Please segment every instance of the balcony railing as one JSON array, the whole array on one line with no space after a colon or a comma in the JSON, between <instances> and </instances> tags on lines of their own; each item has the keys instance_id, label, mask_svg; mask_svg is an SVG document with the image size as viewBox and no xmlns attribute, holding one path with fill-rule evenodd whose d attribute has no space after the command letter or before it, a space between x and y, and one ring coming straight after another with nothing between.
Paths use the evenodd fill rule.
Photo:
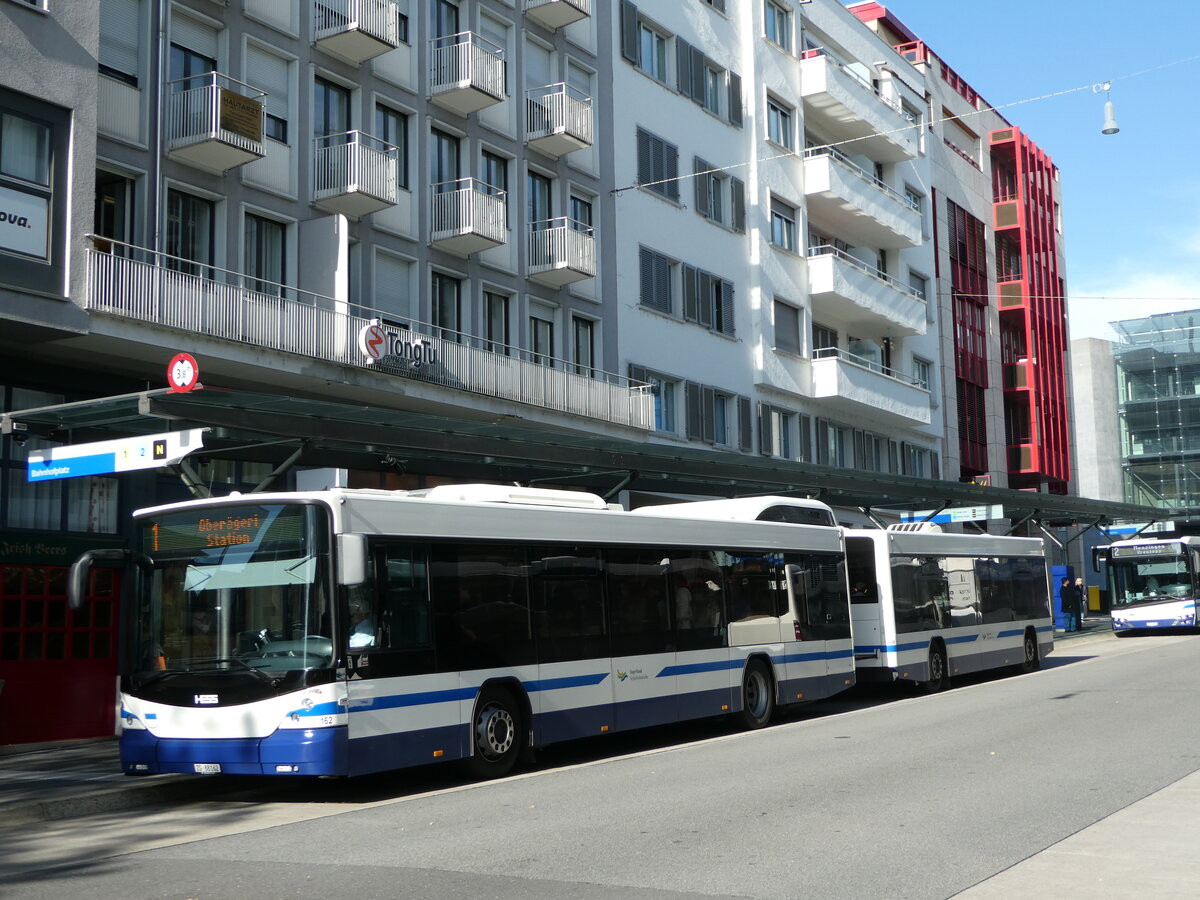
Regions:
<instances>
[{"instance_id":1,"label":"balcony railing","mask_svg":"<svg viewBox=\"0 0 1200 900\"><path fill-rule=\"evenodd\" d=\"M321 49L358 64L396 48L400 43L400 10L397 0L313 0L313 43Z\"/></svg>"},{"instance_id":2,"label":"balcony railing","mask_svg":"<svg viewBox=\"0 0 1200 900\"><path fill-rule=\"evenodd\" d=\"M592 227L565 217L559 217L531 224L529 238L529 277L545 284L557 287L594 276L596 272L595 253L595 240Z\"/></svg>"},{"instance_id":3,"label":"balcony railing","mask_svg":"<svg viewBox=\"0 0 1200 900\"><path fill-rule=\"evenodd\" d=\"M324 209L356 218L393 205L397 202L398 180L398 147L357 131L351 131L343 134L328 135L314 140L314 203Z\"/></svg>"},{"instance_id":4,"label":"balcony railing","mask_svg":"<svg viewBox=\"0 0 1200 900\"><path fill-rule=\"evenodd\" d=\"M264 92L217 72L210 72L170 82L165 113L164 132L167 155L202 169L220 173L263 157Z\"/></svg>"},{"instance_id":5,"label":"balcony railing","mask_svg":"<svg viewBox=\"0 0 1200 900\"><path fill-rule=\"evenodd\" d=\"M505 192L474 178L465 178L433 185L430 241L442 248L464 254L475 253L507 242L506 206L508 197Z\"/></svg>"},{"instance_id":6,"label":"balcony railing","mask_svg":"<svg viewBox=\"0 0 1200 900\"><path fill-rule=\"evenodd\" d=\"M527 141L530 147L552 156L559 156L593 145L593 115L591 98L563 82L526 91Z\"/></svg>"},{"instance_id":7,"label":"balcony railing","mask_svg":"<svg viewBox=\"0 0 1200 900\"><path fill-rule=\"evenodd\" d=\"M929 424L932 420L932 403L929 389L916 379L884 366L880 362L836 348L825 348L813 351L812 370L813 396L822 400L830 408L849 416L869 415L876 418L893 420L906 425Z\"/></svg>"},{"instance_id":8,"label":"balcony railing","mask_svg":"<svg viewBox=\"0 0 1200 900\"><path fill-rule=\"evenodd\" d=\"M832 148L813 148L805 152L805 192L809 200L809 211L813 221L821 226L821 230L833 233L855 245L882 248L904 248L919 245L923 238L921 210L916 200L899 192L873 174L858 166L842 153Z\"/></svg>"},{"instance_id":9,"label":"balcony railing","mask_svg":"<svg viewBox=\"0 0 1200 900\"><path fill-rule=\"evenodd\" d=\"M900 292L908 295L922 302L926 299L923 291L898 281L880 270L854 257L847 252L831 245L820 245L809 250L808 257L811 259L831 255L842 261L860 270Z\"/></svg>"},{"instance_id":10,"label":"balcony railing","mask_svg":"<svg viewBox=\"0 0 1200 900\"><path fill-rule=\"evenodd\" d=\"M854 141L854 147L880 161L900 161L913 158L917 154L918 118L906 110L899 101L885 94L864 76L822 48L813 48L802 53L801 94L805 103L806 111L830 138L839 141Z\"/></svg>"},{"instance_id":11,"label":"balcony railing","mask_svg":"<svg viewBox=\"0 0 1200 900\"><path fill-rule=\"evenodd\" d=\"M525 0L525 12L528 17L537 21L545 27L553 30L573 23L591 15L592 0Z\"/></svg>"},{"instance_id":12,"label":"balcony railing","mask_svg":"<svg viewBox=\"0 0 1200 900\"><path fill-rule=\"evenodd\" d=\"M804 151L804 159L811 159L828 157L858 178L870 184L894 200L913 210L919 210L919 205L914 199L899 192L875 175L857 165L847 156L835 148L812 148Z\"/></svg>"},{"instance_id":13,"label":"balcony railing","mask_svg":"<svg viewBox=\"0 0 1200 900\"><path fill-rule=\"evenodd\" d=\"M924 384L915 378L900 372L875 360L838 348L820 348L813 351L812 356L813 360L820 359L836 358L843 361L880 374L901 383L928 390Z\"/></svg>"},{"instance_id":14,"label":"balcony railing","mask_svg":"<svg viewBox=\"0 0 1200 900\"><path fill-rule=\"evenodd\" d=\"M357 368L365 368L464 391L646 430L654 429L654 401L647 386L615 374L446 330L411 319L403 324L387 324L389 317L365 305L340 303L329 297L106 239L110 252L87 250L87 282L84 305L89 311L139 322L149 327L167 328ZM375 360L363 354L358 336L372 324L383 330L394 353Z\"/></svg>"},{"instance_id":15,"label":"balcony railing","mask_svg":"<svg viewBox=\"0 0 1200 900\"><path fill-rule=\"evenodd\" d=\"M433 39L430 43L430 91L432 101L464 116L505 99L505 72L504 49L471 32L462 32Z\"/></svg>"}]
</instances>

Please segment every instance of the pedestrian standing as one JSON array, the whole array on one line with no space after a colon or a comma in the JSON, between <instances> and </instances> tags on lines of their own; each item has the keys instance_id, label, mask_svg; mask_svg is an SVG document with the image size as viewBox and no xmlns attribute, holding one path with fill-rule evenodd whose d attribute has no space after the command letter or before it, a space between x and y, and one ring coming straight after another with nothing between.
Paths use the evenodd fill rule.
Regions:
<instances>
[{"instance_id":1,"label":"pedestrian standing","mask_svg":"<svg viewBox=\"0 0 1200 900\"><path fill-rule=\"evenodd\" d=\"M1082 577L1076 577L1075 586L1079 595L1079 627L1081 630L1083 621L1088 611L1088 589Z\"/></svg>"},{"instance_id":2,"label":"pedestrian standing","mask_svg":"<svg viewBox=\"0 0 1200 900\"><path fill-rule=\"evenodd\" d=\"M1079 591L1069 578L1063 578L1060 587L1060 600L1064 621L1064 631L1068 633L1078 632L1079 628L1078 622L1079 606Z\"/></svg>"}]
</instances>

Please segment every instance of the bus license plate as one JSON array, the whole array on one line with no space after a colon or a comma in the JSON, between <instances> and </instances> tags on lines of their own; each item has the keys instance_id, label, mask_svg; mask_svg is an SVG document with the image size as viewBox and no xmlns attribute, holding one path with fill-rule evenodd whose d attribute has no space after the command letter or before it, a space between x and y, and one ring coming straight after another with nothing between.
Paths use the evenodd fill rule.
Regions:
<instances>
[{"instance_id":1,"label":"bus license plate","mask_svg":"<svg viewBox=\"0 0 1200 900\"><path fill-rule=\"evenodd\" d=\"M220 764L212 763L196 763L194 766L194 771L199 774L218 774L221 772L221 768Z\"/></svg>"}]
</instances>

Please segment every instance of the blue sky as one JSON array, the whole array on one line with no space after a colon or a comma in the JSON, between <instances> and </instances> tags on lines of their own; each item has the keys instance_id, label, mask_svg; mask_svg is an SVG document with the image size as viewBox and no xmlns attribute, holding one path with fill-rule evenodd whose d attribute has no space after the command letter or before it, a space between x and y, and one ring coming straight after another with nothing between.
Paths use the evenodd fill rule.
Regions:
<instances>
[{"instance_id":1,"label":"blue sky","mask_svg":"<svg viewBox=\"0 0 1200 900\"><path fill-rule=\"evenodd\" d=\"M880 0L994 107L1080 87L1084 90L1006 108L1001 112L1053 158L1061 172L1070 337L1111 337L1110 321L1200 306L1200 102L1200 0L1150 0L1122 5L1108 0L1007 0L1003 3L956 0ZM1105 93L1093 93L1089 85L1110 81L1119 134L1101 135Z\"/></svg>"}]
</instances>

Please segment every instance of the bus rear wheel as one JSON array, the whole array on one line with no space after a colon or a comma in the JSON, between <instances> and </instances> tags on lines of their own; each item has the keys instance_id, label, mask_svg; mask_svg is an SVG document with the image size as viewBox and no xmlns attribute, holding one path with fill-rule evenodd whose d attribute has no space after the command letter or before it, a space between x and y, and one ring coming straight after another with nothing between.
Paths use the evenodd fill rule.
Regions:
<instances>
[{"instance_id":1,"label":"bus rear wheel","mask_svg":"<svg viewBox=\"0 0 1200 900\"><path fill-rule=\"evenodd\" d=\"M1023 659L1020 668L1023 673L1027 673L1035 671L1040 668L1040 658L1039 647L1035 636L1033 632L1027 631L1024 638Z\"/></svg>"},{"instance_id":2,"label":"bus rear wheel","mask_svg":"<svg viewBox=\"0 0 1200 900\"><path fill-rule=\"evenodd\" d=\"M919 683L922 690L927 693L937 693L948 686L948 673L945 651L939 644L934 644L929 650L928 675L928 680Z\"/></svg>"},{"instance_id":3,"label":"bus rear wheel","mask_svg":"<svg viewBox=\"0 0 1200 900\"><path fill-rule=\"evenodd\" d=\"M764 664L759 660L753 660L747 666L743 677L742 696L741 722L744 727L751 730L761 728L767 725L773 716L775 704L772 680Z\"/></svg>"},{"instance_id":4,"label":"bus rear wheel","mask_svg":"<svg viewBox=\"0 0 1200 900\"><path fill-rule=\"evenodd\" d=\"M468 761L469 770L478 778L495 778L505 776L514 768L521 751L522 720L520 709L510 692L501 688L490 688L481 693L472 721L474 752Z\"/></svg>"}]
</instances>

